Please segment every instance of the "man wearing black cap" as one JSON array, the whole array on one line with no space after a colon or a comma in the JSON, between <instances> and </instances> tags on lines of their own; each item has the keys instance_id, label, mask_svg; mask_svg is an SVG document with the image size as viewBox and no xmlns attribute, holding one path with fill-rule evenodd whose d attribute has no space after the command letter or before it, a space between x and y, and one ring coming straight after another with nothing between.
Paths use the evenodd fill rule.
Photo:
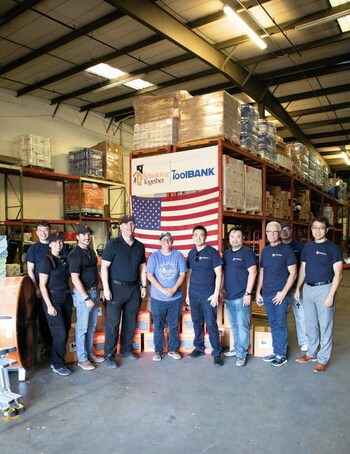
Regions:
<instances>
[{"instance_id":1,"label":"man wearing black cap","mask_svg":"<svg viewBox=\"0 0 350 454\"><path fill-rule=\"evenodd\" d=\"M134 238L135 225L134 216L123 216L120 225L120 236L111 240L106 246L102 254L101 276L104 296L107 301L105 343L105 357L108 369L116 369L117 365L114 359L118 343L120 319L122 315L121 340L121 357L135 359L139 357L132 352L132 342L136 326L140 303L140 295L143 299L146 294L146 268L145 249L142 243Z\"/></svg>"},{"instance_id":2,"label":"man wearing black cap","mask_svg":"<svg viewBox=\"0 0 350 454\"><path fill-rule=\"evenodd\" d=\"M308 348L307 337L306 333L305 316L303 306L301 301L296 301L294 295L295 293L296 281L288 295L288 304L290 304L292 308L295 320L296 325L296 329L297 339L300 350L306 352ZM299 271L300 265L300 259L302 251L304 244L300 241L293 238L293 229L291 223L287 221L283 221L280 223L281 227L281 238L283 243L291 246L295 254L297 261L297 267Z\"/></svg>"},{"instance_id":3,"label":"man wearing black cap","mask_svg":"<svg viewBox=\"0 0 350 454\"><path fill-rule=\"evenodd\" d=\"M69 267L74 288L73 293L73 302L76 309L76 314L77 318L76 325L76 343L78 362L78 366L87 371L95 369L94 363L105 361L102 357L96 357L92 352L94 332L97 324L98 310L100 298L100 292L98 286L99 281L97 265L97 257L95 253L89 246L91 240L92 230L86 225L80 225L77 230L77 245L70 253L68 257Z\"/></svg>"}]
</instances>

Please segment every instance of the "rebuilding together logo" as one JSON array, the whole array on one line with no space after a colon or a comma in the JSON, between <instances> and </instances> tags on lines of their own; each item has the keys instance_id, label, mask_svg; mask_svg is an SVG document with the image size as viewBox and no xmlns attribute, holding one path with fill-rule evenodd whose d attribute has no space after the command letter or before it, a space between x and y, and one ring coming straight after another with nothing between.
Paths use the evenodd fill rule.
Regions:
<instances>
[{"instance_id":1,"label":"rebuilding together logo","mask_svg":"<svg viewBox=\"0 0 350 454\"><path fill-rule=\"evenodd\" d=\"M136 170L133 175L133 179L134 183L138 186L151 186L155 184L160 184L164 183L167 179L171 178L171 180L181 180L193 178L199 178L211 176L215 175L215 167L200 168L196 169L191 169L184 171L171 170L170 172L166 171L150 172L144 172L144 164L136 165Z\"/></svg>"}]
</instances>

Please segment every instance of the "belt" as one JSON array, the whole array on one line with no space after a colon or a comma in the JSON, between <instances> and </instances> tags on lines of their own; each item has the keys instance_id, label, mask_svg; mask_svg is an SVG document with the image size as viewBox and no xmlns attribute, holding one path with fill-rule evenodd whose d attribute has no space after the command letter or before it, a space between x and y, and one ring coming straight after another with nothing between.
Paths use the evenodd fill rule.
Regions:
<instances>
[{"instance_id":1,"label":"belt","mask_svg":"<svg viewBox=\"0 0 350 454\"><path fill-rule=\"evenodd\" d=\"M308 282L306 282L306 284L313 287L318 286L326 285L331 283L333 281L327 280L329 281L322 281L314 283Z\"/></svg>"},{"instance_id":2,"label":"belt","mask_svg":"<svg viewBox=\"0 0 350 454\"><path fill-rule=\"evenodd\" d=\"M49 293L56 294L60 294L64 293L65 294L69 294L70 292L70 290L49 290Z\"/></svg>"},{"instance_id":3,"label":"belt","mask_svg":"<svg viewBox=\"0 0 350 454\"><path fill-rule=\"evenodd\" d=\"M86 291L97 290L97 289L96 285L95 287L93 287L85 289Z\"/></svg>"},{"instance_id":4,"label":"belt","mask_svg":"<svg viewBox=\"0 0 350 454\"><path fill-rule=\"evenodd\" d=\"M130 286L128 287L139 285L139 281L127 282L115 280L112 280L113 283L118 285L125 286Z\"/></svg>"}]
</instances>

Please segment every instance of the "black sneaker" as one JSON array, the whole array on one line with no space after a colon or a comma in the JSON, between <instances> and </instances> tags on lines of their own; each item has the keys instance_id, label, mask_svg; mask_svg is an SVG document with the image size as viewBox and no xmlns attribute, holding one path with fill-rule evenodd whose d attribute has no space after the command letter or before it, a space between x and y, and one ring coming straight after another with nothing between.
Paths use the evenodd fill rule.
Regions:
<instances>
[{"instance_id":1,"label":"black sneaker","mask_svg":"<svg viewBox=\"0 0 350 454\"><path fill-rule=\"evenodd\" d=\"M262 361L267 362L271 362L275 360L276 356L275 354L271 354L271 355L264 356L262 359Z\"/></svg>"},{"instance_id":2,"label":"black sneaker","mask_svg":"<svg viewBox=\"0 0 350 454\"><path fill-rule=\"evenodd\" d=\"M204 356L205 354L205 352L204 351L200 351L195 348L188 356L191 358L197 358L201 356Z\"/></svg>"},{"instance_id":3,"label":"black sneaker","mask_svg":"<svg viewBox=\"0 0 350 454\"><path fill-rule=\"evenodd\" d=\"M277 355L275 359L271 362L271 365L277 367L281 366L287 363L288 360L287 359L285 356L279 356Z\"/></svg>"},{"instance_id":4,"label":"black sneaker","mask_svg":"<svg viewBox=\"0 0 350 454\"><path fill-rule=\"evenodd\" d=\"M116 369L118 367L113 357L111 356L106 356L105 358L108 370L109 369Z\"/></svg>"},{"instance_id":5,"label":"black sneaker","mask_svg":"<svg viewBox=\"0 0 350 454\"><path fill-rule=\"evenodd\" d=\"M57 374L63 376L68 376L72 374L72 371L65 366L59 367L61 368L56 368L52 366L52 371Z\"/></svg>"},{"instance_id":6,"label":"black sneaker","mask_svg":"<svg viewBox=\"0 0 350 454\"><path fill-rule=\"evenodd\" d=\"M224 362L221 354L217 355L215 355L214 358L214 366L223 366Z\"/></svg>"}]
</instances>

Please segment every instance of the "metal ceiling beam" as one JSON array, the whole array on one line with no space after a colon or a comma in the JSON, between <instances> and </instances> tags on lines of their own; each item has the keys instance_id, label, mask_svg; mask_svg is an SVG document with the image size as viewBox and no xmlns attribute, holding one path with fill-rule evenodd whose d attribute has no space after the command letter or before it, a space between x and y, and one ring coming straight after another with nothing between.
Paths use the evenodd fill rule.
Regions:
<instances>
[{"instance_id":1,"label":"metal ceiling beam","mask_svg":"<svg viewBox=\"0 0 350 454\"><path fill-rule=\"evenodd\" d=\"M350 89L350 84L344 84L346 85L341 85L320 89L316 89L311 91L300 93L293 94L279 97L277 97L280 103L287 103L300 100L307 99L315 97L325 96L333 94L336 94L344 92L348 92Z\"/></svg>"},{"instance_id":2,"label":"metal ceiling beam","mask_svg":"<svg viewBox=\"0 0 350 454\"><path fill-rule=\"evenodd\" d=\"M266 53L259 55L246 59L240 60L240 64L244 66L255 65L262 62L281 57L294 54L296 53L296 49L300 52L304 52L309 50L318 49L328 46L332 44L346 41L350 41L350 32L346 32L338 35L333 36L323 39L315 41L309 42L292 47L284 48L275 52Z\"/></svg>"},{"instance_id":3,"label":"metal ceiling beam","mask_svg":"<svg viewBox=\"0 0 350 454\"><path fill-rule=\"evenodd\" d=\"M291 66L259 75L260 78L266 81L270 81L275 85L275 79L290 75L296 73L298 74L305 71L313 71L315 72L324 68L328 68L333 65L337 65L346 64L350 62L350 52L341 55L337 55L329 58L298 65ZM315 78L317 75L315 73Z\"/></svg>"},{"instance_id":4,"label":"metal ceiling beam","mask_svg":"<svg viewBox=\"0 0 350 454\"><path fill-rule=\"evenodd\" d=\"M342 110L348 110L348 108L350 113L350 102L345 102L347 103L342 103L329 105L306 109L302 109L295 111L289 111L288 114L292 117L299 117L303 116L316 114L321 113L337 111ZM268 115L267 120L269 117Z\"/></svg>"},{"instance_id":5,"label":"metal ceiling beam","mask_svg":"<svg viewBox=\"0 0 350 454\"><path fill-rule=\"evenodd\" d=\"M321 143L315 143L314 146L316 148L323 148L339 146L344 146L349 144L349 142L348 140L344 140L338 139L340 140L334 140Z\"/></svg>"},{"instance_id":6,"label":"metal ceiling beam","mask_svg":"<svg viewBox=\"0 0 350 454\"><path fill-rule=\"evenodd\" d=\"M3 26L11 21L23 13L42 1L43 0L26 0L19 4L0 17L0 27Z\"/></svg>"},{"instance_id":7,"label":"metal ceiling beam","mask_svg":"<svg viewBox=\"0 0 350 454\"><path fill-rule=\"evenodd\" d=\"M108 0L108 3L120 10L145 26L160 34L173 43L191 53L220 72L246 93L259 103L263 103L266 107L281 123L286 125L291 131L297 140L303 143L310 149L314 149L312 144L283 108L257 77L251 74L232 60L227 61L227 57L202 38L193 32L169 14L157 6L145 0L134 0L131 2L128 0Z\"/></svg>"},{"instance_id":8,"label":"metal ceiling beam","mask_svg":"<svg viewBox=\"0 0 350 454\"><path fill-rule=\"evenodd\" d=\"M17 96L22 96L36 90L61 80L70 77L79 73L83 71L92 66L96 65L100 63L104 63L120 56L126 55L140 49L140 48L155 44L164 38L154 35L149 38L118 50L95 59L90 60L84 64L76 66L70 69L47 78L30 85L21 89L17 92Z\"/></svg>"},{"instance_id":9,"label":"metal ceiling beam","mask_svg":"<svg viewBox=\"0 0 350 454\"><path fill-rule=\"evenodd\" d=\"M345 136L349 136L350 134L350 130L336 130L338 131L326 132L322 133L308 134L308 136L310 140L314 140L334 137L338 137L340 141L340 137Z\"/></svg>"},{"instance_id":10,"label":"metal ceiling beam","mask_svg":"<svg viewBox=\"0 0 350 454\"><path fill-rule=\"evenodd\" d=\"M213 69L208 69L210 70L203 71L183 77L171 80L142 90L134 91L130 95L129 93L118 97L109 98L99 102L91 103L81 107L80 111L84 111L89 110L127 99L133 98L140 95L145 94L151 93L158 90L171 87L180 85L187 82L202 78L211 76L216 74L216 71ZM114 116L115 112L104 115L108 117Z\"/></svg>"},{"instance_id":11,"label":"metal ceiling beam","mask_svg":"<svg viewBox=\"0 0 350 454\"><path fill-rule=\"evenodd\" d=\"M348 123L350 124L350 117L348 118L343 118L331 119L316 121L317 122L298 123L299 127L300 127L304 130L307 129L311 129L329 125L342 125ZM285 127L277 127L278 134L279 133L283 133L288 131L289 132Z\"/></svg>"},{"instance_id":12,"label":"metal ceiling beam","mask_svg":"<svg viewBox=\"0 0 350 454\"><path fill-rule=\"evenodd\" d=\"M120 11L115 11L108 15L107 15L79 28L75 29L69 26L73 31L51 42L40 48L33 51L26 55L22 56L18 59L11 62L4 66L0 67L0 75L7 73L25 64L60 47L88 33L112 22L124 16Z\"/></svg>"}]
</instances>

